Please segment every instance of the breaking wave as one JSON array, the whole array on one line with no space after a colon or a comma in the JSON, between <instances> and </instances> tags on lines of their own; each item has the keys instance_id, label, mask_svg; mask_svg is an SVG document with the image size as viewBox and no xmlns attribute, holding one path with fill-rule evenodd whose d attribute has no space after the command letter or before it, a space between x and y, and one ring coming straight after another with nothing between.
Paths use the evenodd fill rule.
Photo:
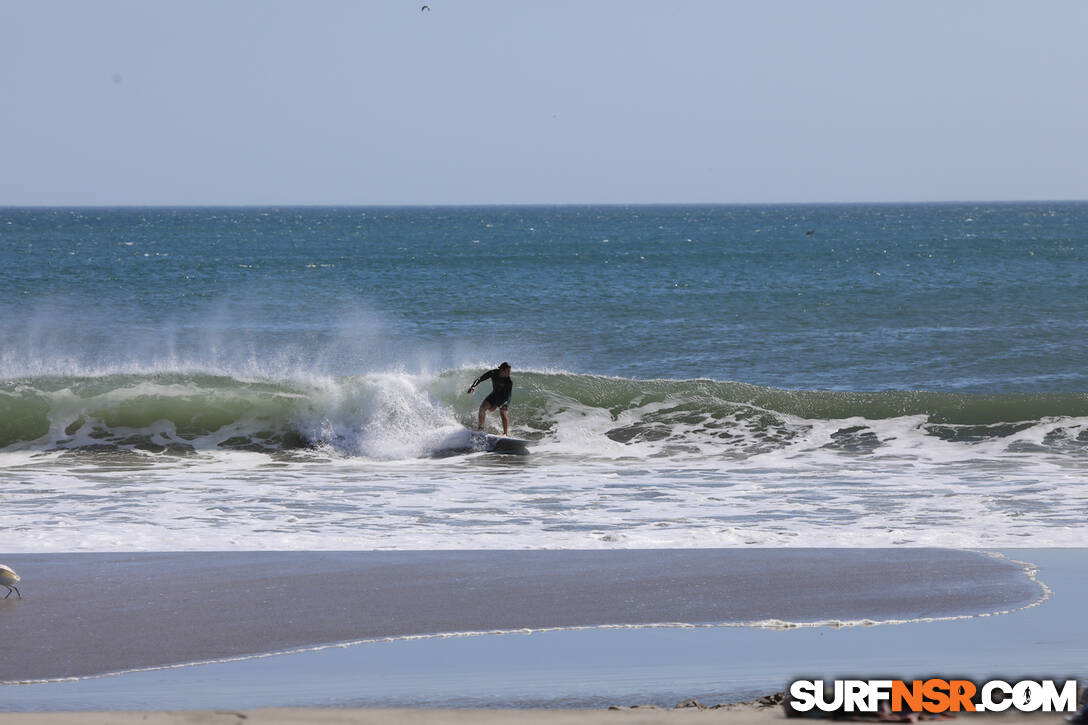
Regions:
<instances>
[{"instance_id":1,"label":"breaking wave","mask_svg":"<svg viewBox=\"0 0 1088 725\"><path fill-rule=\"evenodd\" d=\"M638 380L570 373L520 372L515 375L514 424L517 435L534 439L555 452L601 451L660 456L700 454L742 459L803 444L860 456L904 444L904 437L922 437L965 446L988 443L1014 453L1043 452L1076 455L1088 452L1088 393L981 395L910 391L860 392L788 390L712 380ZM473 419L478 399L463 392L478 370L465 368L430 376L390 373L306 380L251 379L203 373L170 373L35 377L0 381L0 450L130 450L181 456L203 450L242 450L274 453L310 449L385 460L424 457L441 452Z\"/></svg>"}]
</instances>

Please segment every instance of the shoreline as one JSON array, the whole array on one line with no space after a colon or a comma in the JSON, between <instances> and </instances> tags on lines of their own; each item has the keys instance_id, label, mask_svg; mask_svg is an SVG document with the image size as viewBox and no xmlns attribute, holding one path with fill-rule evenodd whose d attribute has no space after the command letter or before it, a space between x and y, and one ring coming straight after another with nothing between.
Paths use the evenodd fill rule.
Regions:
<instances>
[{"instance_id":1,"label":"shoreline","mask_svg":"<svg viewBox=\"0 0 1088 725\"><path fill-rule=\"evenodd\" d=\"M24 682L79 677L241 658L355 642L467 633L542 631L585 628L645 626L838 624L941 619L1017 610L1045 599L1045 587L1029 577L1020 563L975 552L941 549L705 549L697 550L609 550L314 552L259 552L12 555L5 560L23 575L23 599L0 602L6 649L20 657L0 659L0 682Z\"/></svg>"},{"instance_id":2,"label":"shoreline","mask_svg":"<svg viewBox=\"0 0 1088 725\"><path fill-rule=\"evenodd\" d=\"M581 717L673 716L670 708L690 698L705 704L749 702L798 678L966 676L973 680L1060 677L1083 680L1088 645L1068 636L1079 624L1088 587L1082 575L1088 550L1022 549L987 554L944 550L833 550L630 551L588 552L402 552L376 581L371 570L362 580L386 591L402 620L418 628L433 622L420 613L483 617L491 625L500 614L538 625L543 618L586 616L648 618L712 608L718 618L728 610L737 620L752 615L751 605L833 616L844 606L938 615L952 605L963 608L962 589L980 606L1019 591L1021 607L995 617L982 614L881 625L780 627L599 625L469 636L420 636L317 647L285 654L243 655L232 660L151 667L140 671L27 684L0 684L0 711L9 713L182 712L194 719L218 712L318 712L322 718L355 711L410 713L388 722L410 721L421 713L513 710L549 718L571 710ZM202 609L195 599L125 599L132 592L117 582L94 597L76 587L80 611L67 610L74 627L111 634L141 647L163 646L160 656L176 654L172 647L231 631L237 619L261 624L251 645L266 643L267 632L311 634L314 623L298 616L309 609L253 607L254 590L280 603L281 591L260 575L237 590L212 588ZM25 600L0 601L0 627L21 645L6 649L9 668L34 657L25 647L62 643L56 662L72 666L82 657L104 668L109 654L82 651L86 641L66 641L30 617L19 627L10 615L30 616L48 608L41 569L22 569ZM311 572L315 583L297 603L323 610L339 625L346 610L333 607L366 555L351 552L331 558L353 575ZM428 576L422 583L408 576L435 556L451 583L499 606L485 612L453 606L467 603L447 595L422 607L418 594L438 585ZM150 572L169 579L174 554L109 560L138 591L148 589ZM120 633L101 620L113 606L129 630ZM372 626L384 621L378 609L360 609ZM732 705L710 711L721 718L744 706ZM201 569L204 554L181 556ZM149 602L172 605L134 614ZM295 551L295 565L316 555ZM88 557L72 557L86 575ZM684 708L685 717L703 717L702 710ZM264 561L284 565L282 553ZM358 590L347 585L349 600L358 598ZM816 587L800 586L804 574ZM619 714L602 708L625 706Z\"/></svg>"},{"instance_id":3,"label":"shoreline","mask_svg":"<svg viewBox=\"0 0 1088 725\"><path fill-rule=\"evenodd\" d=\"M660 723L718 723L722 725L769 725L776 723L813 721L807 718L788 720L780 707L760 707L746 702L713 708L676 707L667 709L637 706L599 710L467 709L391 708L266 708L246 710L129 711L22 713L0 713L0 725L388 725L501 725L654 725ZM1060 713L1006 713L961 713L952 721L991 722L997 725L1057 725L1065 722ZM833 722L826 717L815 722Z\"/></svg>"}]
</instances>

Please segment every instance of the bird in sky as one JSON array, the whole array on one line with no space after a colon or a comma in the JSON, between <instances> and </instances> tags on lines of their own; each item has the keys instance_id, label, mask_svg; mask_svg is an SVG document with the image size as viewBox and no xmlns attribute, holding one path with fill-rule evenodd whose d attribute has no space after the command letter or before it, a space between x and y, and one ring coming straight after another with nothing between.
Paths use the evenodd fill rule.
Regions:
<instances>
[{"instance_id":1,"label":"bird in sky","mask_svg":"<svg viewBox=\"0 0 1088 725\"><path fill-rule=\"evenodd\" d=\"M8 594L2 599L8 599L13 590L17 593L19 598L22 599L21 593L14 584L22 579L13 569L5 565L0 564L0 585L5 586L8 590Z\"/></svg>"},{"instance_id":2,"label":"bird in sky","mask_svg":"<svg viewBox=\"0 0 1088 725\"><path fill-rule=\"evenodd\" d=\"M426 11L430 11L431 9L429 5L423 5L420 10L421 12Z\"/></svg>"}]
</instances>

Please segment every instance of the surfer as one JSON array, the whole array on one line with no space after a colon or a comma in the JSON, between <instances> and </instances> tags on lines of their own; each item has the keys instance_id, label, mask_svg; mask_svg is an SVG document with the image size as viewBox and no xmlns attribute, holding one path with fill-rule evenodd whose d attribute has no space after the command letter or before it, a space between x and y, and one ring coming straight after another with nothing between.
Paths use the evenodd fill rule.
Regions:
<instances>
[{"instance_id":1,"label":"surfer","mask_svg":"<svg viewBox=\"0 0 1088 725\"><path fill-rule=\"evenodd\" d=\"M512 395L513 382L510 376L511 368L509 362L503 362L498 368L487 371L478 377L472 384L468 390L468 394L472 394L479 383L490 378L492 385L492 391L481 404L478 413L478 429L483 430L486 414L493 410L498 409L502 420L504 436L508 436L509 432L508 406Z\"/></svg>"}]
</instances>

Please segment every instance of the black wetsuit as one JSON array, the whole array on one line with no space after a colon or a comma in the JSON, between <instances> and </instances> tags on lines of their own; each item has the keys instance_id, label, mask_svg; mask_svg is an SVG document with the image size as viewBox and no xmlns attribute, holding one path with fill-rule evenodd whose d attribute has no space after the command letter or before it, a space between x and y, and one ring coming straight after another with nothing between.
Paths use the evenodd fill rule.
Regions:
<instances>
[{"instance_id":1,"label":"black wetsuit","mask_svg":"<svg viewBox=\"0 0 1088 725\"><path fill-rule=\"evenodd\" d=\"M510 376L500 376L498 368L487 371L477 378L473 383L471 387L475 388L479 383L490 378L493 387L492 391L485 400L493 406L501 408L507 408L511 399L513 383Z\"/></svg>"}]
</instances>

